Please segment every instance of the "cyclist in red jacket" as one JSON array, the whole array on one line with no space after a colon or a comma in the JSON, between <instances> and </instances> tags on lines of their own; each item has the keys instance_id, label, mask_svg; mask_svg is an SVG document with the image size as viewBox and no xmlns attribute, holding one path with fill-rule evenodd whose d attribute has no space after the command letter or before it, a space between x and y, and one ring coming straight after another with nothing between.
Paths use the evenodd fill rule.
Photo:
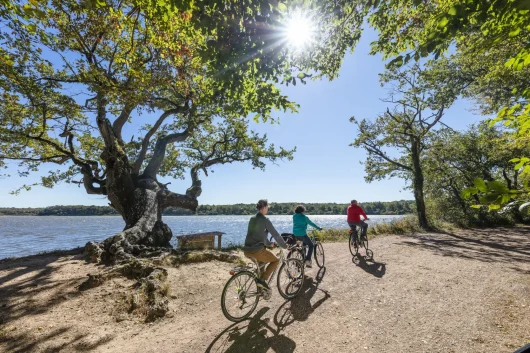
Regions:
<instances>
[{"instance_id":1,"label":"cyclist in red jacket","mask_svg":"<svg viewBox=\"0 0 530 353\"><path fill-rule=\"evenodd\" d=\"M347 222L350 227L354 232L355 241L355 245L357 248L358 240L358 236L356 230L356 226L361 226L361 235L366 236L367 229L369 225L362 220L361 219L361 214L364 218L364 220L369 220L362 208L358 205L357 200L352 200L350 205L347 210Z\"/></svg>"}]
</instances>

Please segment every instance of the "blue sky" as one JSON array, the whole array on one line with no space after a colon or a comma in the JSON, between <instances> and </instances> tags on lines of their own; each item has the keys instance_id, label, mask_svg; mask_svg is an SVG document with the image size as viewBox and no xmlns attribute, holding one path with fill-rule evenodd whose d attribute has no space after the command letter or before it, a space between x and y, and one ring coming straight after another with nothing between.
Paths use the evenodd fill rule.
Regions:
<instances>
[{"instance_id":1,"label":"blue sky","mask_svg":"<svg viewBox=\"0 0 530 353\"><path fill-rule=\"evenodd\" d=\"M281 123L273 125L266 123L254 124L253 128L258 132L267 133L270 142L289 149L296 146L297 150L293 161L278 162L276 166L269 163L265 171L255 170L247 163L232 164L216 167L209 177L202 177L203 192L199 200L201 204L253 203L262 198L266 198L271 202L330 202L345 203L354 198L363 201L389 201L414 198L409 190L403 190L405 183L397 178L367 184L364 180L364 167L359 163L365 159L365 151L348 146L355 138L356 130L349 120L352 115L358 118L374 118L386 109L386 105L379 99L386 97L388 91L380 86L378 74L384 70L384 64L379 56L368 56L370 42L376 38L376 33L367 29L353 54L346 56L338 79L331 81L310 81L305 85L283 87L283 92L301 106L298 114L278 114ZM13 176L0 180L0 207L41 207L55 205L108 205L105 197L86 194L83 188L76 185L61 184L52 189L37 187L29 192L22 192L17 196L9 195L10 191L22 185L38 181L37 174L27 178L16 177L16 168L12 167L7 171ZM472 104L464 100L460 100L446 112L443 122L455 129L463 129L483 118L471 112ZM164 182L171 182L170 190L183 193L190 184L189 180L160 179ZM130 126L129 131L137 130L137 126Z\"/></svg>"}]
</instances>

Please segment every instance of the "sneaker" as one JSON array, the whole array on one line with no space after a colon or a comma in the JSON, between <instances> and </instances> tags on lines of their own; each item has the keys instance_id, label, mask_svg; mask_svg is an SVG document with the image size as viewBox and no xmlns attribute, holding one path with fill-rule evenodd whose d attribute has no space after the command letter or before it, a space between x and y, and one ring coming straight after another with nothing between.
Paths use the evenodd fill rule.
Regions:
<instances>
[{"instance_id":1,"label":"sneaker","mask_svg":"<svg viewBox=\"0 0 530 353\"><path fill-rule=\"evenodd\" d=\"M269 290L270 288L268 284L265 280L259 278L257 279L256 280L258 287Z\"/></svg>"},{"instance_id":2,"label":"sneaker","mask_svg":"<svg viewBox=\"0 0 530 353\"><path fill-rule=\"evenodd\" d=\"M261 296L264 300L270 300L270 299L272 295L272 290L268 289L262 288L260 292Z\"/></svg>"},{"instance_id":3,"label":"sneaker","mask_svg":"<svg viewBox=\"0 0 530 353\"><path fill-rule=\"evenodd\" d=\"M310 260L306 260L305 262L305 266L308 268L312 268L312 261Z\"/></svg>"}]
</instances>

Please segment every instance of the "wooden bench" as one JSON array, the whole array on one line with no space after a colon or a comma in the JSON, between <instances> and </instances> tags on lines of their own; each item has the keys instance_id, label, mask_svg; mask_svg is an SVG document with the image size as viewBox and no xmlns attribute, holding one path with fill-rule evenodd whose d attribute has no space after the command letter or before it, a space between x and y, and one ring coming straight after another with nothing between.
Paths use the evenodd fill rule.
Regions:
<instances>
[{"instance_id":1,"label":"wooden bench","mask_svg":"<svg viewBox=\"0 0 530 353\"><path fill-rule=\"evenodd\" d=\"M217 248L221 250L221 239L224 232L213 231L215 232L208 232L191 234L187 234L176 236L178 243L178 247L181 249L213 249L215 244L214 240L216 235L218 238L218 244Z\"/></svg>"}]
</instances>

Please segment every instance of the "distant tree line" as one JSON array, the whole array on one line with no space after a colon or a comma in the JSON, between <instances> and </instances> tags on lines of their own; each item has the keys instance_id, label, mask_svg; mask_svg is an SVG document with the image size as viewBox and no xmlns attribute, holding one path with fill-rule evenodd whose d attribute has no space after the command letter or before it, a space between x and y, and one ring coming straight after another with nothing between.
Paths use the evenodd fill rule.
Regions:
<instances>
[{"instance_id":1,"label":"distant tree line","mask_svg":"<svg viewBox=\"0 0 530 353\"><path fill-rule=\"evenodd\" d=\"M106 206L79 206L53 206L42 208L0 208L0 215L25 215L48 216L90 216L119 215L113 208ZM169 208L165 210L164 215L249 215L256 213L255 204L235 204L233 205L203 205L199 206L196 212L178 208ZM372 215L401 215L415 213L415 208L414 201L410 200L399 200L401 201L383 202L366 202L361 204L367 214ZM344 215L349 204L325 203L306 203L305 206L308 214L319 215ZM290 202L292 203L271 203L269 210L269 215L290 215L294 213L294 209L299 203Z\"/></svg>"}]
</instances>

